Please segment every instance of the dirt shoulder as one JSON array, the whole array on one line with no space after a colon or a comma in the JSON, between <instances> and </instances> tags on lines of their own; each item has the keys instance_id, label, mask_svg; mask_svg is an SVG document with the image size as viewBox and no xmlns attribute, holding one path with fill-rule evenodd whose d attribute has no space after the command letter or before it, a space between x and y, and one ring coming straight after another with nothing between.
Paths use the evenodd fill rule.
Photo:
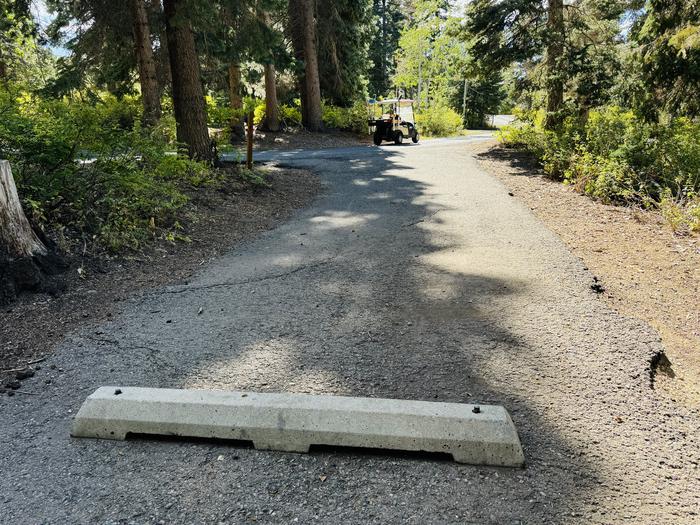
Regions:
<instances>
[{"instance_id":1,"label":"dirt shoulder","mask_svg":"<svg viewBox=\"0 0 700 525\"><path fill-rule=\"evenodd\" d=\"M95 324L116 314L124 301L144 290L165 284L186 281L199 267L237 244L273 227L297 210L309 204L320 190L320 179L306 171L270 168L269 173L271 188L233 187L224 192L202 190L192 201L192 219L184 232L192 242L176 242L158 241L141 255L110 260L89 258L72 260L70 269L64 275L67 291L55 297L39 294L24 294L16 302L0 310L0 392L22 393L21 380L41 367L41 363L65 334L81 326Z\"/></svg>"},{"instance_id":2,"label":"dirt shoulder","mask_svg":"<svg viewBox=\"0 0 700 525\"><path fill-rule=\"evenodd\" d=\"M316 133L301 129L295 128L276 133L256 131L254 146L255 150L282 150L305 149L325 149L339 147L348 147L372 144L372 137L368 135L359 135L347 132L330 130L322 133Z\"/></svg>"},{"instance_id":3,"label":"dirt shoulder","mask_svg":"<svg viewBox=\"0 0 700 525\"><path fill-rule=\"evenodd\" d=\"M602 287L600 297L623 315L644 320L657 330L662 338L670 364L659 363L656 387L665 391L675 400L696 406L700 398L700 257L700 240L697 236L683 237L674 235L659 214L632 208L604 205L576 192L570 187L545 178L536 164L525 154L503 148L494 142L467 145L485 170L495 176L542 221L561 238L598 278Z\"/></svg>"}]
</instances>

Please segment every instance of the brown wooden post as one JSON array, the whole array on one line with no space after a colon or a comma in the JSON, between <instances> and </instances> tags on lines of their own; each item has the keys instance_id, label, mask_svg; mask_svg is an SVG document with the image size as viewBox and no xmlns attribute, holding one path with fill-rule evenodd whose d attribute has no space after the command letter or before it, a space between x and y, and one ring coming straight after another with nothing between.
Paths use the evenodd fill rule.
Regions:
<instances>
[{"instance_id":1,"label":"brown wooden post","mask_svg":"<svg viewBox=\"0 0 700 525\"><path fill-rule=\"evenodd\" d=\"M247 150L246 165L249 170L253 168L253 149L254 127L254 111L250 111L248 116L247 131Z\"/></svg>"}]
</instances>

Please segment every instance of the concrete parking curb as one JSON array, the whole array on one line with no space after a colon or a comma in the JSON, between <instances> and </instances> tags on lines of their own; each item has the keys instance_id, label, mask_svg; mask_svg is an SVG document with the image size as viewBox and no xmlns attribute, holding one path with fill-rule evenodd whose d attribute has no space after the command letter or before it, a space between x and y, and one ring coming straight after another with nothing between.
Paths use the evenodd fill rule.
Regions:
<instances>
[{"instance_id":1,"label":"concrete parking curb","mask_svg":"<svg viewBox=\"0 0 700 525\"><path fill-rule=\"evenodd\" d=\"M258 393L119 387L101 387L87 398L76 416L71 433L75 437L100 438L122 440L129 434L209 438L252 441L254 448L295 452L308 452L311 445L376 448L394 450L450 453L456 462L472 464L517 467L524 464L523 451L514 425L507 411L499 406L319 395Z\"/></svg>"}]
</instances>

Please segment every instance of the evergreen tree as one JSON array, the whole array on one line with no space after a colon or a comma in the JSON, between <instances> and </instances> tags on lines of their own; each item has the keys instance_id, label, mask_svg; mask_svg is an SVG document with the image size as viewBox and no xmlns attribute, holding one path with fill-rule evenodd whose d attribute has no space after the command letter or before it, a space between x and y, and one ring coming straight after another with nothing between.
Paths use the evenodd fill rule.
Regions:
<instances>
[{"instance_id":1,"label":"evergreen tree","mask_svg":"<svg viewBox=\"0 0 700 525\"><path fill-rule=\"evenodd\" d=\"M157 76L151 37L150 26L147 9L144 0L130 0L130 6L132 23L135 54L138 66L142 100L144 111L144 123L153 123L161 117L161 108L160 91Z\"/></svg>"},{"instance_id":2,"label":"evergreen tree","mask_svg":"<svg viewBox=\"0 0 700 525\"><path fill-rule=\"evenodd\" d=\"M30 3L29 0L0 0L0 82L8 81L10 65L16 58L27 36L34 33L35 26L32 19L29 7Z\"/></svg>"},{"instance_id":3,"label":"evergreen tree","mask_svg":"<svg viewBox=\"0 0 700 525\"><path fill-rule=\"evenodd\" d=\"M632 0L579 0L570 4L559 0L533 2L526 0L474 0L468 7L465 27L472 54L489 67L502 70L514 62L523 64L523 71L529 78L520 83L534 89L543 89L546 97L546 128L552 130L559 127L566 113L567 98L584 119L589 108L609 100L619 69L619 21L622 14L636 3Z\"/></svg>"},{"instance_id":4,"label":"evergreen tree","mask_svg":"<svg viewBox=\"0 0 700 525\"><path fill-rule=\"evenodd\" d=\"M383 96L388 94L392 87L392 78L396 69L396 63L395 56L399 46L399 39L404 20L404 16L401 10L401 6L398 0L373 0L374 27L369 50L369 57L373 63L369 75L369 90L371 96Z\"/></svg>"},{"instance_id":5,"label":"evergreen tree","mask_svg":"<svg viewBox=\"0 0 700 525\"><path fill-rule=\"evenodd\" d=\"M637 42L641 45L640 56L644 82L650 95L645 99L643 109L647 115L655 118L661 108L673 115L681 115L700 116L700 0L648 0L646 14L634 35Z\"/></svg>"},{"instance_id":6,"label":"evergreen tree","mask_svg":"<svg viewBox=\"0 0 700 525\"><path fill-rule=\"evenodd\" d=\"M134 26L129 2L113 2L109 0L47 0L47 5L56 15L48 30L49 36L54 43L61 44L71 51L71 55L59 60L59 76L53 84L53 93L59 95L86 87L105 89L118 96L133 92L132 72L137 68L134 37Z\"/></svg>"},{"instance_id":7,"label":"evergreen tree","mask_svg":"<svg viewBox=\"0 0 700 525\"><path fill-rule=\"evenodd\" d=\"M289 0L288 11L288 29L292 42L296 59L302 67L298 70L298 83L301 102L302 124L311 131L320 131L322 127L321 93L317 49L317 24L314 0Z\"/></svg>"},{"instance_id":8,"label":"evergreen tree","mask_svg":"<svg viewBox=\"0 0 700 525\"><path fill-rule=\"evenodd\" d=\"M177 140L186 145L190 157L202 160L212 160L212 150L208 132L205 104L194 34L188 12L186 0L164 0L163 4L172 79L172 91L173 105L177 127Z\"/></svg>"},{"instance_id":9,"label":"evergreen tree","mask_svg":"<svg viewBox=\"0 0 700 525\"><path fill-rule=\"evenodd\" d=\"M371 23L372 19L371 0L325 0L317 2L318 22L318 49L320 84L323 97L335 105L348 106L358 99L365 97L369 62L368 51L372 28Z\"/></svg>"}]
</instances>

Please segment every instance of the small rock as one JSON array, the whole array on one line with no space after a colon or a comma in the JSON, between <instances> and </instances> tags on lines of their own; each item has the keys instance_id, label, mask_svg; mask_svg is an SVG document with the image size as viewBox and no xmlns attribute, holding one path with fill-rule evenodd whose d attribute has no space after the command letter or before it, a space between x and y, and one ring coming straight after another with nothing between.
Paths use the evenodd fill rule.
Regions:
<instances>
[{"instance_id":1,"label":"small rock","mask_svg":"<svg viewBox=\"0 0 700 525\"><path fill-rule=\"evenodd\" d=\"M29 368L28 368L16 372L15 376L17 380L23 380L28 378L34 376L35 373L33 369Z\"/></svg>"}]
</instances>

